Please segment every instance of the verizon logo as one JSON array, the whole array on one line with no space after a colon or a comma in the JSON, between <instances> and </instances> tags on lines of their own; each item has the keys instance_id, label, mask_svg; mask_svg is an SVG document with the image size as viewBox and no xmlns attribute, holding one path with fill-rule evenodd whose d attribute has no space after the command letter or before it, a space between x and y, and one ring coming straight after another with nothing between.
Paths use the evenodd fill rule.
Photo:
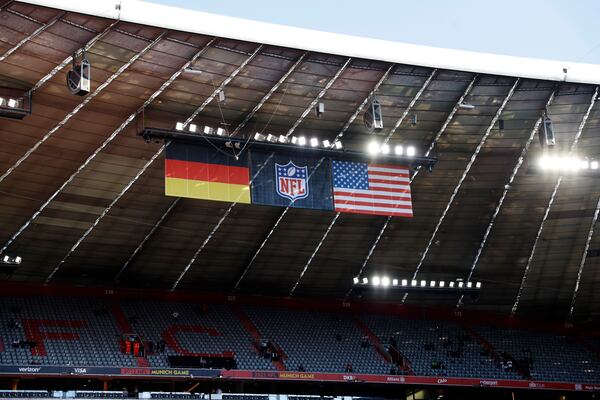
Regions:
<instances>
[{"instance_id":1,"label":"verizon logo","mask_svg":"<svg viewBox=\"0 0 600 400\"><path fill-rule=\"evenodd\" d=\"M41 368L42 367L19 367L19 372L23 372L30 373L40 372Z\"/></svg>"}]
</instances>

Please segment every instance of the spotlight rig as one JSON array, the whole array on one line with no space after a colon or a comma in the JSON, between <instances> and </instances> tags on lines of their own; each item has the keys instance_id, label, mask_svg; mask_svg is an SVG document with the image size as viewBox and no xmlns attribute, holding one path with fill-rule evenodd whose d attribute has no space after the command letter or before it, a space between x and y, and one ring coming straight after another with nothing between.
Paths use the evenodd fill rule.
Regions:
<instances>
[{"instance_id":1,"label":"spotlight rig","mask_svg":"<svg viewBox=\"0 0 600 400\"><path fill-rule=\"evenodd\" d=\"M395 290L405 292L449 293L468 294L476 294L482 289L482 282L463 281L462 279L458 279L447 281L439 280L441 281L431 280L401 279L391 278L387 276L381 276L375 275L370 278L366 277L353 277L353 283L355 288L366 290Z\"/></svg>"},{"instance_id":2,"label":"spotlight rig","mask_svg":"<svg viewBox=\"0 0 600 400\"><path fill-rule=\"evenodd\" d=\"M91 90L91 65L87 59L86 56L85 50L83 50L80 62L77 62L77 53L73 54L73 62L72 69L67 72L67 86L72 94L80 96L86 96Z\"/></svg>"}]
</instances>

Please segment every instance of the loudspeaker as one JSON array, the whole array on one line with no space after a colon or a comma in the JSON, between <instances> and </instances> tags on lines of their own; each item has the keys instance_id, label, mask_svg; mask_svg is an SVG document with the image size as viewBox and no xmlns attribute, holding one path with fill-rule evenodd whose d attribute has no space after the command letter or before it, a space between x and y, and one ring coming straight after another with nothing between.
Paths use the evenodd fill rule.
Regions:
<instances>
[{"instance_id":1,"label":"loudspeaker","mask_svg":"<svg viewBox=\"0 0 600 400\"><path fill-rule=\"evenodd\" d=\"M67 74L67 85L71 93L80 96L85 96L91 91L91 65L85 57L85 52L81 61L78 65L76 59L76 55L73 56L73 67Z\"/></svg>"},{"instance_id":2,"label":"loudspeaker","mask_svg":"<svg viewBox=\"0 0 600 400\"><path fill-rule=\"evenodd\" d=\"M377 131L383 129L383 122L382 115L381 106L378 100L373 99L369 105L364 115L363 119L365 126L369 132Z\"/></svg>"}]
</instances>

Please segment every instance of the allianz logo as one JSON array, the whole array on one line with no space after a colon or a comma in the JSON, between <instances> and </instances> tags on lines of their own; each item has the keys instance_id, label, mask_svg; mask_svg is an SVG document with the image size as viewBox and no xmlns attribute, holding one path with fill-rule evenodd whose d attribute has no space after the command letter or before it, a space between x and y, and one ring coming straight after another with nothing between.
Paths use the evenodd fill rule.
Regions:
<instances>
[{"instance_id":1,"label":"allianz logo","mask_svg":"<svg viewBox=\"0 0 600 400\"><path fill-rule=\"evenodd\" d=\"M39 372L41 369L41 367L19 367L19 372L27 372L32 373Z\"/></svg>"}]
</instances>

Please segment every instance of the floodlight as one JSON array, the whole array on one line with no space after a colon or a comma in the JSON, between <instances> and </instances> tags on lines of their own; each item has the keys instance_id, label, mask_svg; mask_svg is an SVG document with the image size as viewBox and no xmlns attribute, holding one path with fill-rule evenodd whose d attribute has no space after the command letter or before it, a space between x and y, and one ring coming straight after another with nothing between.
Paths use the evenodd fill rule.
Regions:
<instances>
[{"instance_id":1,"label":"floodlight","mask_svg":"<svg viewBox=\"0 0 600 400\"><path fill-rule=\"evenodd\" d=\"M481 288L482 284L481 282L477 282L476 284L476 288L479 289Z\"/></svg>"},{"instance_id":2,"label":"floodlight","mask_svg":"<svg viewBox=\"0 0 600 400\"><path fill-rule=\"evenodd\" d=\"M316 105L315 109L315 113L317 118L321 118L322 115L325 111L325 104L321 102L320 102Z\"/></svg>"},{"instance_id":3,"label":"floodlight","mask_svg":"<svg viewBox=\"0 0 600 400\"><path fill-rule=\"evenodd\" d=\"M408 146L406 150L406 155L410 157L415 156L416 152L415 148L412 146Z\"/></svg>"},{"instance_id":4,"label":"floodlight","mask_svg":"<svg viewBox=\"0 0 600 400\"><path fill-rule=\"evenodd\" d=\"M389 277L386 276L381 279L381 282L382 286L386 287L390 285L390 281Z\"/></svg>"},{"instance_id":5,"label":"floodlight","mask_svg":"<svg viewBox=\"0 0 600 400\"><path fill-rule=\"evenodd\" d=\"M1 97L0 98L0 107L2 107L6 106L6 104L7 100L5 98Z\"/></svg>"},{"instance_id":6,"label":"floodlight","mask_svg":"<svg viewBox=\"0 0 600 400\"><path fill-rule=\"evenodd\" d=\"M589 161L587 160L582 160L580 163L580 168L583 169L588 169L589 167Z\"/></svg>"},{"instance_id":7,"label":"floodlight","mask_svg":"<svg viewBox=\"0 0 600 400\"><path fill-rule=\"evenodd\" d=\"M455 282L454 281L450 281L452 282L449 282L449 287L452 288L455 286Z\"/></svg>"},{"instance_id":8,"label":"floodlight","mask_svg":"<svg viewBox=\"0 0 600 400\"><path fill-rule=\"evenodd\" d=\"M10 259L11 258L7 255L6 254L3 258L3 262L8 263Z\"/></svg>"},{"instance_id":9,"label":"floodlight","mask_svg":"<svg viewBox=\"0 0 600 400\"><path fill-rule=\"evenodd\" d=\"M264 141L266 138L267 137L263 134L257 132L256 134L255 132L254 140L257 141Z\"/></svg>"},{"instance_id":10,"label":"floodlight","mask_svg":"<svg viewBox=\"0 0 600 400\"><path fill-rule=\"evenodd\" d=\"M338 140L337 139L334 143L334 147L339 150L343 148L342 142Z\"/></svg>"},{"instance_id":11,"label":"floodlight","mask_svg":"<svg viewBox=\"0 0 600 400\"><path fill-rule=\"evenodd\" d=\"M390 149L389 145L385 144L381 146L381 150L382 154L389 154L390 150Z\"/></svg>"},{"instance_id":12,"label":"floodlight","mask_svg":"<svg viewBox=\"0 0 600 400\"><path fill-rule=\"evenodd\" d=\"M468 281L470 282L467 282L467 288L472 288L472 282Z\"/></svg>"},{"instance_id":13,"label":"floodlight","mask_svg":"<svg viewBox=\"0 0 600 400\"><path fill-rule=\"evenodd\" d=\"M411 280L411 286L415 287L416 285L417 287L417 280Z\"/></svg>"},{"instance_id":14,"label":"floodlight","mask_svg":"<svg viewBox=\"0 0 600 400\"><path fill-rule=\"evenodd\" d=\"M439 287L441 288L445 287L445 281L440 281L439 283Z\"/></svg>"},{"instance_id":15,"label":"floodlight","mask_svg":"<svg viewBox=\"0 0 600 400\"><path fill-rule=\"evenodd\" d=\"M431 281L430 283L430 287L435 287L436 283L435 281Z\"/></svg>"},{"instance_id":16,"label":"floodlight","mask_svg":"<svg viewBox=\"0 0 600 400\"><path fill-rule=\"evenodd\" d=\"M354 277L353 279L353 283L356 284L360 283L359 282L359 278L358 277Z\"/></svg>"},{"instance_id":17,"label":"floodlight","mask_svg":"<svg viewBox=\"0 0 600 400\"><path fill-rule=\"evenodd\" d=\"M392 281L392 285L394 286L398 286L398 279L393 279Z\"/></svg>"},{"instance_id":18,"label":"floodlight","mask_svg":"<svg viewBox=\"0 0 600 400\"><path fill-rule=\"evenodd\" d=\"M365 277L362 279L362 283L364 284L368 284L368 279L369 278Z\"/></svg>"},{"instance_id":19,"label":"floodlight","mask_svg":"<svg viewBox=\"0 0 600 400\"><path fill-rule=\"evenodd\" d=\"M324 148L330 148L331 146L331 142L328 140L323 140L323 142L322 143Z\"/></svg>"},{"instance_id":20,"label":"floodlight","mask_svg":"<svg viewBox=\"0 0 600 400\"><path fill-rule=\"evenodd\" d=\"M310 146L313 147L318 147L319 143L319 140L318 139L313 137L313 138L310 139Z\"/></svg>"},{"instance_id":21,"label":"floodlight","mask_svg":"<svg viewBox=\"0 0 600 400\"><path fill-rule=\"evenodd\" d=\"M298 138L296 136L292 136L290 142L295 145L298 144Z\"/></svg>"},{"instance_id":22,"label":"floodlight","mask_svg":"<svg viewBox=\"0 0 600 400\"><path fill-rule=\"evenodd\" d=\"M20 264L22 262L22 258L20 256L16 256L14 259L14 261L16 264Z\"/></svg>"},{"instance_id":23,"label":"floodlight","mask_svg":"<svg viewBox=\"0 0 600 400\"><path fill-rule=\"evenodd\" d=\"M420 283L421 287L425 287L427 285L427 281L425 280L421 280L421 281Z\"/></svg>"},{"instance_id":24,"label":"floodlight","mask_svg":"<svg viewBox=\"0 0 600 400\"><path fill-rule=\"evenodd\" d=\"M401 284L402 286L406 286L408 285L408 281L406 279L402 279Z\"/></svg>"},{"instance_id":25,"label":"floodlight","mask_svg":"<svg viewBox=\"0 0 600 400\"><path fill-rule=\"evenodd\" d=\"M403 155L404 151L404 149L402 145L396 145L395 148L395 154L398 155Z\"/></svg>"},{"instance_id":26,"label":"floodlight","mask_svg":"<svg viewBox=\"0 0 600 400\"><path fill-rule=\"evenodd\" d=\"M376 154L380 151L380 147L378 143L374 141L371 141L368 145L367 149L370 154Z\"/></svg>"},{"instance_id":27,"label":"floodlight","mask_svg":"<svg viewBox=\"0 0 600 400\"><path fill-rule=\"evenodd\" d=\"M207 135L213 134L213 128L209 126L204 126L203 130L204 134L208 134Z\"/></svg>"},{"instance_id":28,"label":"floodlight","mask_svg":"<svg viewBox=\"0 0 600 400\"><path fill-rule=\"evenodd\" d=\"M381 280L379 276L373 276L371 280L373 285L375 286L379 286L381 282Z\"/></svg>"},{"instance_id":29,"label":"floodlight","mask_svg":"<svg viewBox=\"0 0 600 400\"><path fill-rule=\"evenodd\" d=\"M458 281L458 287L461 288L462 288L464 284L461 280L459 283Z\"/></svg>"},{"instance_id":30,"label":"floodlight","mask_svg":"<svg viewBox=\"0 0 600 400\"><path fill-rule=\"evenodd\" d=\"M216 133L218 136L222 136L225 135L226 131L226 130L220 127L218 128L217 129Z\"/></svg>"},{"instance_id":31,"label":"floodlight","mask_svg":"<svg viewBox=\"0 0 600 400\"><path fill-rule=\"evenodd\" d=\"M306 145L306 138L304 136L300 136L298 139L298 145L302 146Z\"/></svg>"},{"instance_id":32,"label":"floodlight","mask_svg":"<svg viewBox=\"0 0 600 400\"><path fill-rule=\"evenodd\" d=\"M18 104L18 100L12 98L8 100L8 106L11 108L16 108Z\"/></svg>"},{"instance_id":33,"label":"floodlight","mask_svg":"<svg viewBox=\"0 0 600 400\"><path fill-rule=\"evenodd\" d=\"M278 139L275 135L269 134L268 134L266 138L266 139L268 142L272 142L273 143L278 141Z\"/></svg>"},{"instance_id":34,"label":"floodlight","mask_svg":"<svg viewBox=\"0 0 600 400\"><path fill-rule=\"evenodd\" d=\"M590 164L590 168L593 170L597 170L599 166L599 165L598 161L592 161Z\"/></svg>"},{"instance_id":35,"label":"floodlight","mask_svg":"<svg viewBox=\"0 0 600 400\"><path fill-rule=\"evenodd\" d=\"M177 122L176 125L176 130L181 131L184 129L184 123L182 122Z\"/></svg>"},{"instance_id":36,"label":"floodlight","mask_svg":"<svg viewBox=\"0 0 600 400\"><path fill-rule=\"evenodd\" d=\"M197 130L197 125L193 124L190 124L188 128L189 131L193 133L195 133Z\"/></svg>"},{"instance_id":37,"label":"floodlight","mask_svg":"<svg viewBox=\"0 0 600 400\"><path fill-rule=\"evenodd\" d=\"M289 142L289 138L288 137L284 135L280 135L278 140L279 140L280 143L287 143Z\"/></svg>"}]
</instances>

